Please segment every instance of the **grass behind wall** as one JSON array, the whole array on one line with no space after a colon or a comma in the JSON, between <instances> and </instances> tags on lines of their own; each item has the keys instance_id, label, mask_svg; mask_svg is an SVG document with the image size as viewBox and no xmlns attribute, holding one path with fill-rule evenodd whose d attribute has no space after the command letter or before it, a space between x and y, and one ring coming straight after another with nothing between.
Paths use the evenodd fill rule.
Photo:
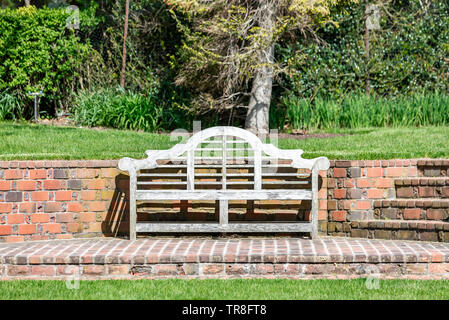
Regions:
<instances>
[{"instance_id":1,"label":"grass behind wall","mask_svg":"<svg viewBox=\"0 0 449 320\"><path fill-rule=\"evenodd\" d=\"M125 156L137 158L145 158L144 151L150 149L166 149L182 141L167 134L162 135L158 134L110 129L101 130L71 127L60 127L22 123L0 122L0 160L83 159L118 159ZM449 158L449 126L437 127L393 128L379 128L332 130L344 135L325 138L311 138L303 140L291 139L280 139L278 144L280 148L291 149L304 149L304 158L311 158L324 155L330 159L351 159L356 160L412 158L430 157L435 158Z\"/></svg>"}]
</instances>

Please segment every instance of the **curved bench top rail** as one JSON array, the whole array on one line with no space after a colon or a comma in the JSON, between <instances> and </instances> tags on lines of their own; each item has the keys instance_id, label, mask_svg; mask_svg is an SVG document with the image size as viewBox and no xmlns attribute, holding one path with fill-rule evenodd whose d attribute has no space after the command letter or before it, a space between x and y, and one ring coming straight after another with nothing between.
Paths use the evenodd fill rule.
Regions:
<instances>
[{"instance_id":1,"label":"curved bench top rail","mask_svg":"<svg viewBox=\"0 0 449 320\"><path fill-rule=\"evenodd\" d=\"M153 169L158 167L157 161L174 159L188 152L194 151L199 144L209 142L209 138L221 136L231 136L236 137L248 143L255 153L264 153L271 157L279 159L292 160L290 167L297 168L323 170L329 169L329 160L324 157L320 157L312 159L306 159L302 158L303 150L299 149L291 150L280 149L272 144L265 144L254 134L249 131L237 127L221 126L209 128L198 132L193 135L189 139L185 144L178 144L167 150L146 150L147 159L133 159L127 157L120 159L118 166L120 170L131 172L136 172L142 169Z\"/></svg>"}]
</instances>

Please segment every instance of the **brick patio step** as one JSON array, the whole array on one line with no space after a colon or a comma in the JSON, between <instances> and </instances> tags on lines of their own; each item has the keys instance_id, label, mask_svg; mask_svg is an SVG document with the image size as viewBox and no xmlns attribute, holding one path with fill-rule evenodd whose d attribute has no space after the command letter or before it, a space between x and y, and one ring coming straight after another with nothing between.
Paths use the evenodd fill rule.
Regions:
<instances>
[{"instance_id":1,"label":"brick patio step","mask_svg":"<svg viewBox=\"0 0 449 320\"><path fill-rule=\"evenodd\" d=\"M393 220L367 220L351 221L351 236L354 237L376 239L411 240L422 241L432 241L449 242L449 222L437 221L415 220L402 220L397 219Z\"/></svg>"},{"instance_id":2,"label":"brick patio step","mask_svg":"<svg viewBox=\"0 0 449 320\"><path fill-rule=\"evenodd\" d=\"M331 278L365 277L372 275L399 278L421 276L427 278L449 278L449 244L445 243L362 239L355 239L339 237L325 237L315 240L296 238L266 238L236 239L224 238L220 239L200 238L139 238L135 241L106 238L100 238L13 243L0 243L0 279L58 279L72 281L76 279L106 279L177 278L208 277L215 278L246 277Z\"/></svg>"},{"instance_id":3,"label":"brick patio step","mask_svg":"<svg viewBox=\"0 0 449 320\"><path fill-rule=\"evenodd\" d=\"M418 171L420 176L433 177L445 177L449 176L449 160L445 159L422 159L417 161Z\"/></svg>"},{"instance_id":4,"label":"brick patio step","mask_svg":"<svg viewBox=\"0 0 449 320\"><path fill-rule=\"evenodd\" d=\"M421 198L415 199L400 198L396 199L390 199L374 200L374 207L377 208L397 207L402 208L413 208L417 207L422 208L449 208L449 199L431 198Z\"/></svg>"},{"instance_id":5,"label":"brick patio step","mask_svg":"<svg viewBox=\"0 0 449 320\"><path fill-rule=\"evenodd\" d=\"M413 220L436 221L449 222L449 199L427 198L429 199L406 199L384 200L374 201L374 218L382 220L387 219L400 220L398 221L407 220Z\"/></svg>"},{"instance_id":6,"label":"brick patio step","mask_svg":"<svg viewBox=\"0 0 449 320\"><path fill-rule=\"evenodd\" d=\"M419 178L407 178L395 179L396 196L400 198L449 198L449 177L421 177Z\"/></svg>"}]
</instances>

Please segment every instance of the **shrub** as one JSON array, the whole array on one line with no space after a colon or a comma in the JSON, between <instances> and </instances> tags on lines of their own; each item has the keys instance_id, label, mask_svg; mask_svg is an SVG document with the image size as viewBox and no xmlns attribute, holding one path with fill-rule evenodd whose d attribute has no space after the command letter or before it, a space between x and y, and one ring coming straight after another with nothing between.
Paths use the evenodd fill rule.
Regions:
<instances>
[{"instance_id":1,"label":"shrub","mask_svg":"<svg viewBox=\"0 0 449 320\"><path fill-rule=\"evenodd\" d=\"M15 9L0 9L0 90L6 89L16 92L21 96L25 97L27 91L43 91L44 95L41 106L42 110L52 114L55 110L49 110L65 106L69 92L77 86L76 78L80 68L86 60L87 55L91 48L90 43L82 43L75 30L66 28L66 22L70 14L66 12L64 8L58 9L38 9L32 5ZM89 23L89 19L84 19L84 13L80 13L82 24ZM31 99L22 100L22 104L32 106Z\"/></svg>"}]
</instances>

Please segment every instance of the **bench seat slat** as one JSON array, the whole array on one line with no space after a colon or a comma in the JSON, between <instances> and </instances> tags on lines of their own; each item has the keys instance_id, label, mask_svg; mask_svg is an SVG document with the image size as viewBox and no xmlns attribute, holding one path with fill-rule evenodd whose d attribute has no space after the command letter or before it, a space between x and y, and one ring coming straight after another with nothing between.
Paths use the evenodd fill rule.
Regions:
<instances>
[{"instance_id":1,"label":"bench seat slat","mask_svg":"<svg viewBox=\"0 0 449 320\"><path fill-rule=\"evenodd\" d=\"M312 226L310 222L293 222L284 223L280 222L276 223L256 222L251 223L251 222L246 223L236 222L237 223L229 222L228 224L210 223L205 222L199 223L162 223L158 222L154 223L138 222L136 226L137 232L166 232L164 233L173 232L220 232L311 232Z\"/></svg>"},{"instance_id":2,"label":"bench seat slat","mask_svg":"<svg viewBox=\"0 0 449 320\"><path fill-rule=\"evenodd\" d=\"M136 190L136 200L272 200L312 200L312 194L311 190L278 189L254 190L237 189L233 190L212 190L209 189L205 190L157 190L157 192L145 190Z\"/></svg>"}]
</instances>

